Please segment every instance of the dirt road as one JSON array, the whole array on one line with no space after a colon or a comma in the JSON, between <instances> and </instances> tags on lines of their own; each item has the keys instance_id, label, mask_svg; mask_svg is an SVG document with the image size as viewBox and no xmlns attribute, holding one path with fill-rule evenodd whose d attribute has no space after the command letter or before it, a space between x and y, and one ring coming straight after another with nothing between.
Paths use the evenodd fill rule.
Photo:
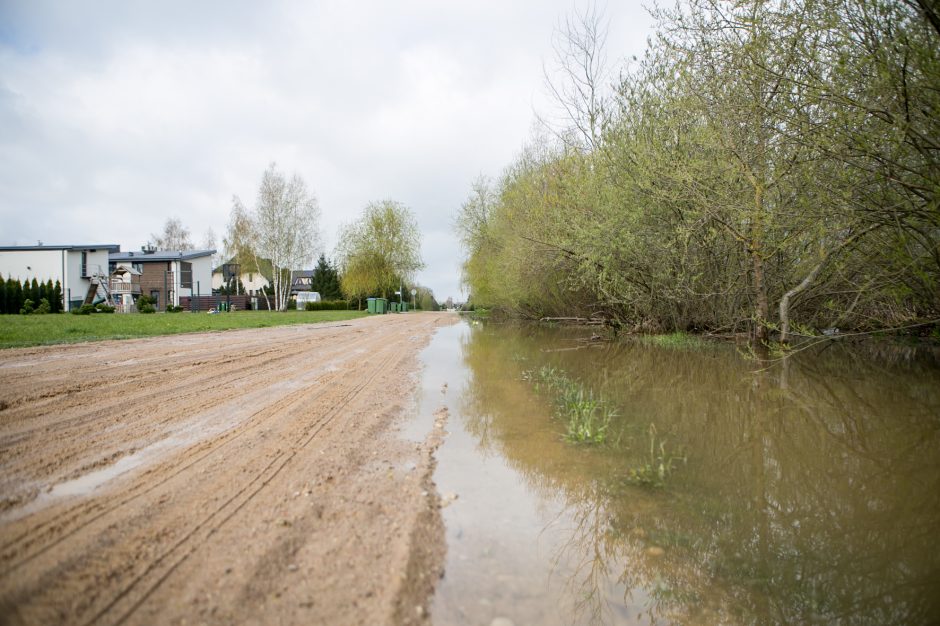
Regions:
<instances>
[{"instance_id":1,"label":"dirt road","mask_svg":"<svg viewBox=\"0 0 940 626\"><path fill-rule=\"evenodd\" d=\"M417 354L437 327L454 321L448 314L410 313L335 323L0 351L0 624L356 624L419 623L427 620L425 602L440 572L443 538L436 491L431 480L433 451L441 435L440 423L422 444L407 443L396 434L395 421L413 409Z\"/></svg>"}]
</instances>

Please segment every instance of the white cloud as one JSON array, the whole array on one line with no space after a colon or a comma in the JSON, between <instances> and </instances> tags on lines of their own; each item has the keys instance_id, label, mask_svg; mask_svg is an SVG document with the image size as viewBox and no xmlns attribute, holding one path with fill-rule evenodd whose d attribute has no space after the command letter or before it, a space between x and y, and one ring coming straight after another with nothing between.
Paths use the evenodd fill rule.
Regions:
<instances>
[{"instance_id":1,"label":"white cloud","mask_svg":"<svg viewBox=\"0 0 940 626\"><path fill-rule=\"evenodd\" d=\"M390 197L413 208L424 233L424 256L429 268L419 277L441 300L458 294L459 251L450 228L453 216L479 172L497 176L530 135L534 107L543 104L542 63L550 61L552 28L573 6L567 1L442 3L425 0L375 2L174 3L4 3L0 8L0 243L103 242L134 250L171 215L180 217L198 242L209 227L222 238L233 194L252 204L263 169L273 160L286 172L298 172L320 198L325 243L330 254L340 225L355 218L368 201ZM610 57L641 53L649 20L640 7L628 4L611 8Z\"/></svg>"}]
</instances>

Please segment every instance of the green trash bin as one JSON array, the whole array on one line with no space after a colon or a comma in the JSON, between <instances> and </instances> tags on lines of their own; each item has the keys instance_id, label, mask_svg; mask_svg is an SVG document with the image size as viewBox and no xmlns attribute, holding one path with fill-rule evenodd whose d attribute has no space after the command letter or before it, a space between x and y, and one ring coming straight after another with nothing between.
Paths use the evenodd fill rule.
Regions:
<instances>
[{"instance_id":1,"label":"green trash bin","mask_svg":"<svg viewBox=\"0 0 940 626\"><path fill-rule=\"evenodd\" d=\"M404 312L408 312L409 310L409 305L407 302L403 302L402 305L402 311Z\"/></svg>"},{"instance_id":2,"label":"green trash bin","mask_svg":"<svg viewBox=\"0 0 940 626\"><path fill-rule=\"evenodd\" d=\"M390 312L395 313L397 313L397 307L398 303L393 301L389 303L390 311Z\"/></svg>"},{"instance_id":3,"label":"green trash bin","mask_svg":"<svg viewBox=\"0 0 940 626\"><path fill-rule=\"evenodd\" d=\"M367 310L369 314L374 314L378 313L377 308L377 298L367 298Z\"/></svg>"},{"instance_id":4,"label":"green trash bin","mask_svg":"<svg viewBox=\"0 0 940 626\"><path fill-rule=\"evenodd\" d=\"M376 314L383 314L387 313L387 300L383 298L376 298L375 300Z\"/></svg>"}]
</instances>

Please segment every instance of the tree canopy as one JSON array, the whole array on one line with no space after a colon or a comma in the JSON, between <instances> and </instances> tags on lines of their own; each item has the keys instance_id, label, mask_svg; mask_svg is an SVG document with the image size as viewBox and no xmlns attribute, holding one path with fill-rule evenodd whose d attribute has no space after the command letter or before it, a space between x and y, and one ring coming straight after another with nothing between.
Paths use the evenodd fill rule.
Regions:
<instances>
[{"instance_id":1,"label":"tree canopy","mask_svg":"<svg viewBox=\"0 0 940 626\"><path fill-rule=\"evenodd\" d=\"M334 265L328 260L324 254L321 254L313 271L311 282L311 289L319 293L323 300L338 300L342 299L342 293L338 271Z\"/></svg>"},{"instance_id":2,"label":"tree canopy","mask_svg":"<svg viewBox=\"0 0 940 626\"><path fill-rule=\"evenodd\" d=\"M421 238L416 219L406 205L390 200L368 203L360 219L342 229L337 248L337 257L340 270L342 290L349 299L371 296L387 297L399 289L402 283L411 281L417 271L424 267L420 252Z\"/></svg>"},{"instance_id":3,"label":"tree canopy","mask_svg":"<svg viewBox=\"0 0 940 626\"><path fill-rule=\"evenodd\" d=\"M940 142L940 21L929 3L856 0L852 2L682 0L672 9L654 11L658 28L641 63L620 69L616 83L553 88L572 125L535 139L496 181L476 180L455 222L466 255L462 271L473 302L524 316L601 314L616 323L635 329L747 332L761 340L776 332L783 342L794 332L808 333L834 326L868 329L935 323L940 316ZM582 31L560 39L572 47L561 77L603 76L588 66L573 70L572 59L594 64L604 39L596 16L590 13L564 27Z\"/></svg>"}]
</instances>

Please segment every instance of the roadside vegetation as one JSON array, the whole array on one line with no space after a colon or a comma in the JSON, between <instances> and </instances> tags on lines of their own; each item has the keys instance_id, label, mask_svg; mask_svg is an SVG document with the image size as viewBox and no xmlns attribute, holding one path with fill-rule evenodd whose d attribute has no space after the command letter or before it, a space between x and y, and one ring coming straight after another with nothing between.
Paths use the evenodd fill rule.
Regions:
<instances>
[{"instance_id":1,"label":"roadside vegetation","mask_svg":"<svg viewBox=\"0 0 940 626\"><path fill-rule=\"evenodd\" d=\"M344 321L364 316L363 312L328 310L324 311L247 311L209 315L205 313L158 313L150 315L109 315L98 313L87 315L29 315L5 316L0 324L0 348L7 348L116 339L126 339L185 333L268 327L286 325Z\"/></svg>"},{"instance_id":2,"label":"roadside vegetation","mask_svg":"<svg viewBox=\"0 0 940 626\"><path fill-rule=\"evenodd\" d=\"M905 329L928 336L940 321L940 15L931 2L856 0L849 2L680 0L676 8L656 10L657 29L644 58L615 67L604 62L604 17L590 9L556 32L557 65L546 79L558 106L539 134L496 180L480 177L457 215L456 226L466 254L462 274L473 304L521 318L603 315L614 327L645 333L700 332L749 335L756 340L786 342L796 335Z\"/></svg>"},{"instance_id":3,"label":"roadside vegetation","mask_svg":"<svg viewBox=\"0 0 940 626\"><path fill-rule=\"evenodd\" d=\"M607 442L611 421L616 415L616 410L601 396L595 396L593 390L581 383L571 379L562 371L552 367L544 366L537 371L524 373L524 377L535 382L535 389L549 394L556 406L556 416L564 423L566 430L565 439L571 443L600 444Z\"/></svg>"}]
</instances>

